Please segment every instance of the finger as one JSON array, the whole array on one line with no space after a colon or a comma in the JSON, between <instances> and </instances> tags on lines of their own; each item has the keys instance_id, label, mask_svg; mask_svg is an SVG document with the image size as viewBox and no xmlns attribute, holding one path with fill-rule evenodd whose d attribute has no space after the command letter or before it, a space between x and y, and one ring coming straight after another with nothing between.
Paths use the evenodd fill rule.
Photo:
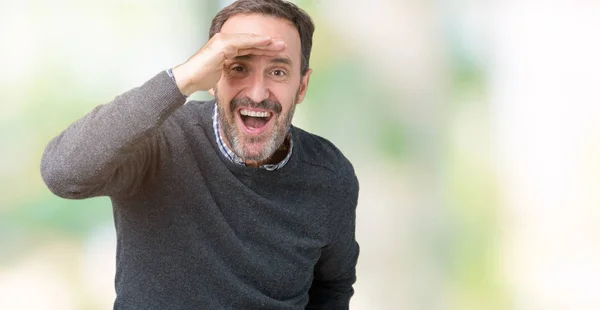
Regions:
<instances>
[{"instance_id":1,"label":"finger","mask_svg":"<svg viewBox=\"0 0 600 310\"><path fill-rule=\"evenodd\" d=\"M287 46L283 40L273 39L268 45L264 46L264 47L264 49L275 50L282 50ZM263 48L263 47L260 47L258 48Z\"/></svg>"},{"instance_id":2,"label":"finger","mask_svg":"<svg viewBox=\"0 0 600 310\"><path fill-rule=\"evenodd\" d=\"M241 56L250 54L261 55L276 55L283 51L286 46L282 41L277 41L279 42L274 42L267 46L261 47L253 47L241 49L236 49L235 56Z\"/></svg>"},{"instance_id":3,"label":"finger","mask_svg":"<svg viewBox=\"0 0 600 310\"><path fill-rule=\"evenodd\" d=\"M252 34L238 34L231 38L230 44L236 49L259 48L273 50L281 50L285 48L286 44L282 40L276 39L272 39L267 36L263 36Z\"/></svg>"},{"instance_id":4,"label":"finger","mask_svg":"<svg viewBox=\"0 0 600 310\"><path fill-rule=\"evenodd\" d=\"M237 51L237 55L235 56L255 55L260 56L276 56L280 54L280 51L276 50L270 50L255 48L248 48L246 49L242 49Z\"/></svg>"},{"instance_id":5,"label":"finger","mask_svg":"<svg viewBox=\"0 0 600 310\"><path fill-rule=\"evenodd\" d=\"M254 47L261 47L268 46L272 39L267 36L258 35L254 34L231 34L227 39L228 43L237 49L244 49Z\"/></svg>"}]
</instances>

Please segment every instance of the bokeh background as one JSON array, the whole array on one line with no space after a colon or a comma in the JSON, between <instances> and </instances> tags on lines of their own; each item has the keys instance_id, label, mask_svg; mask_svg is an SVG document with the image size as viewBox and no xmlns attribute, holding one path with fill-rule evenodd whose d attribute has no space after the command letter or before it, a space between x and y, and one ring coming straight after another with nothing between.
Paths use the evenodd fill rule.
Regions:
<instances>
[{"instance_id":1,"label":"bokeh background","mask_svg":"<svg viewBox=\"0 0 600 310\"><path fill-rule=\"evenodd\" d=\"M478 310L515 309L521 310L600 309L600 17L600 4L596 1L476 0L296 0L312 16L317 26L311 64L313 73L307 99L296 111L295 125L333 140L354 164L361 185L356 236L362 248L352 309ZM108 198L71 201L52 196L40 179L39 164L43 150L50 139L93 108L142 83L160 71L183 62L206 42L210 19L229 1L209 0L0 0L0 309L111 309L114 296L115 232ZM208 94L195 94L194 99L209 99Z\"/></svg>"}]
</instances>

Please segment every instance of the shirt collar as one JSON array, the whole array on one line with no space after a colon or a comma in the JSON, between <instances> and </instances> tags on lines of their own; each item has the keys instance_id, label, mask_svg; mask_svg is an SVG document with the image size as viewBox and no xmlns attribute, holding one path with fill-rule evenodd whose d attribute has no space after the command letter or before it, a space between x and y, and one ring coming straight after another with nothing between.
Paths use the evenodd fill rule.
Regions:
<instances>
[{"instance_id":1,"label":"shirt collar","mask_svg":"<svg viewBox=\"0 0 600 310\"><path fill-rule=\"evenodd\" d=\"M222 154L229 160L239 165L245 166L245 162L227 146L222 137L220 133L220 125L219 121L217 104L215 101L213 112L213 127L216 139L217 144ZM285 158L280 162L276 164L266 164L259 167L266 170L273 171L282 168L288 162L291 157L292 152L293 148L293 140L291 134L291 127L289 133L290 148Z\"/></svg>"}]
</instances>

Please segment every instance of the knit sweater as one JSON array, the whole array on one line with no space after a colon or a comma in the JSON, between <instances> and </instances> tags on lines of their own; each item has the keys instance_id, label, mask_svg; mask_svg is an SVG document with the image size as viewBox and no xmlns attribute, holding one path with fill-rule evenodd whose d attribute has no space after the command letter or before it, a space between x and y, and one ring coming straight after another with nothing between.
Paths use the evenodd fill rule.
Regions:
<instances>
[{"instance_id":1,"label":"knit sweater","mask_svg":"<svg viewBox=\"0 0 600 310\"><path fill-rule=\"evenodd\" d=\"M117 241L116 299L113 307L118 309L347 309L352 294L359 248L354 236L358 183L351 164L335 146L325 139L292 126L294 149L289 162L280 169L273 171L238 165L225 158L217 146L211 120L214 102L187 101L167 73L161 72L141 86L124 93L107 104L98 106L50 141L43 155L41 166L42 177L51 191L64 198L79 199L97 196L109 196L112 202Z\"/></svg>"}]
</instances>

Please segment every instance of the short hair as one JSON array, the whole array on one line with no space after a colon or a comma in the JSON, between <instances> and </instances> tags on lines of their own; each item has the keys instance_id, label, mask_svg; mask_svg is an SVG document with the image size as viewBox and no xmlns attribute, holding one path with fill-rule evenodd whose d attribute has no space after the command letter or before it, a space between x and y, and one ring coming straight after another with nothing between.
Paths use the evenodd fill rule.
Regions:
<instances>
[{"instance_id":1,"label":"short hair","mask_svg":"<svg viewBox=\"0 0 600 310\"><path fill-rule=\"evenodd\" d=\"M301 75L305 75L308 70L309 66L310 55L312 47L312 38L315 27L313 22L309 15L303 10L291 2L280 0L239 0L235 2L219 11L212 21L209 33L209 38L212 38L216 33L220 32L223 25L231 16L242 14L259 14L271 16L284 19L290 21L296 28L299 34L301 42Z\"/></svg>"}]
</instances>

